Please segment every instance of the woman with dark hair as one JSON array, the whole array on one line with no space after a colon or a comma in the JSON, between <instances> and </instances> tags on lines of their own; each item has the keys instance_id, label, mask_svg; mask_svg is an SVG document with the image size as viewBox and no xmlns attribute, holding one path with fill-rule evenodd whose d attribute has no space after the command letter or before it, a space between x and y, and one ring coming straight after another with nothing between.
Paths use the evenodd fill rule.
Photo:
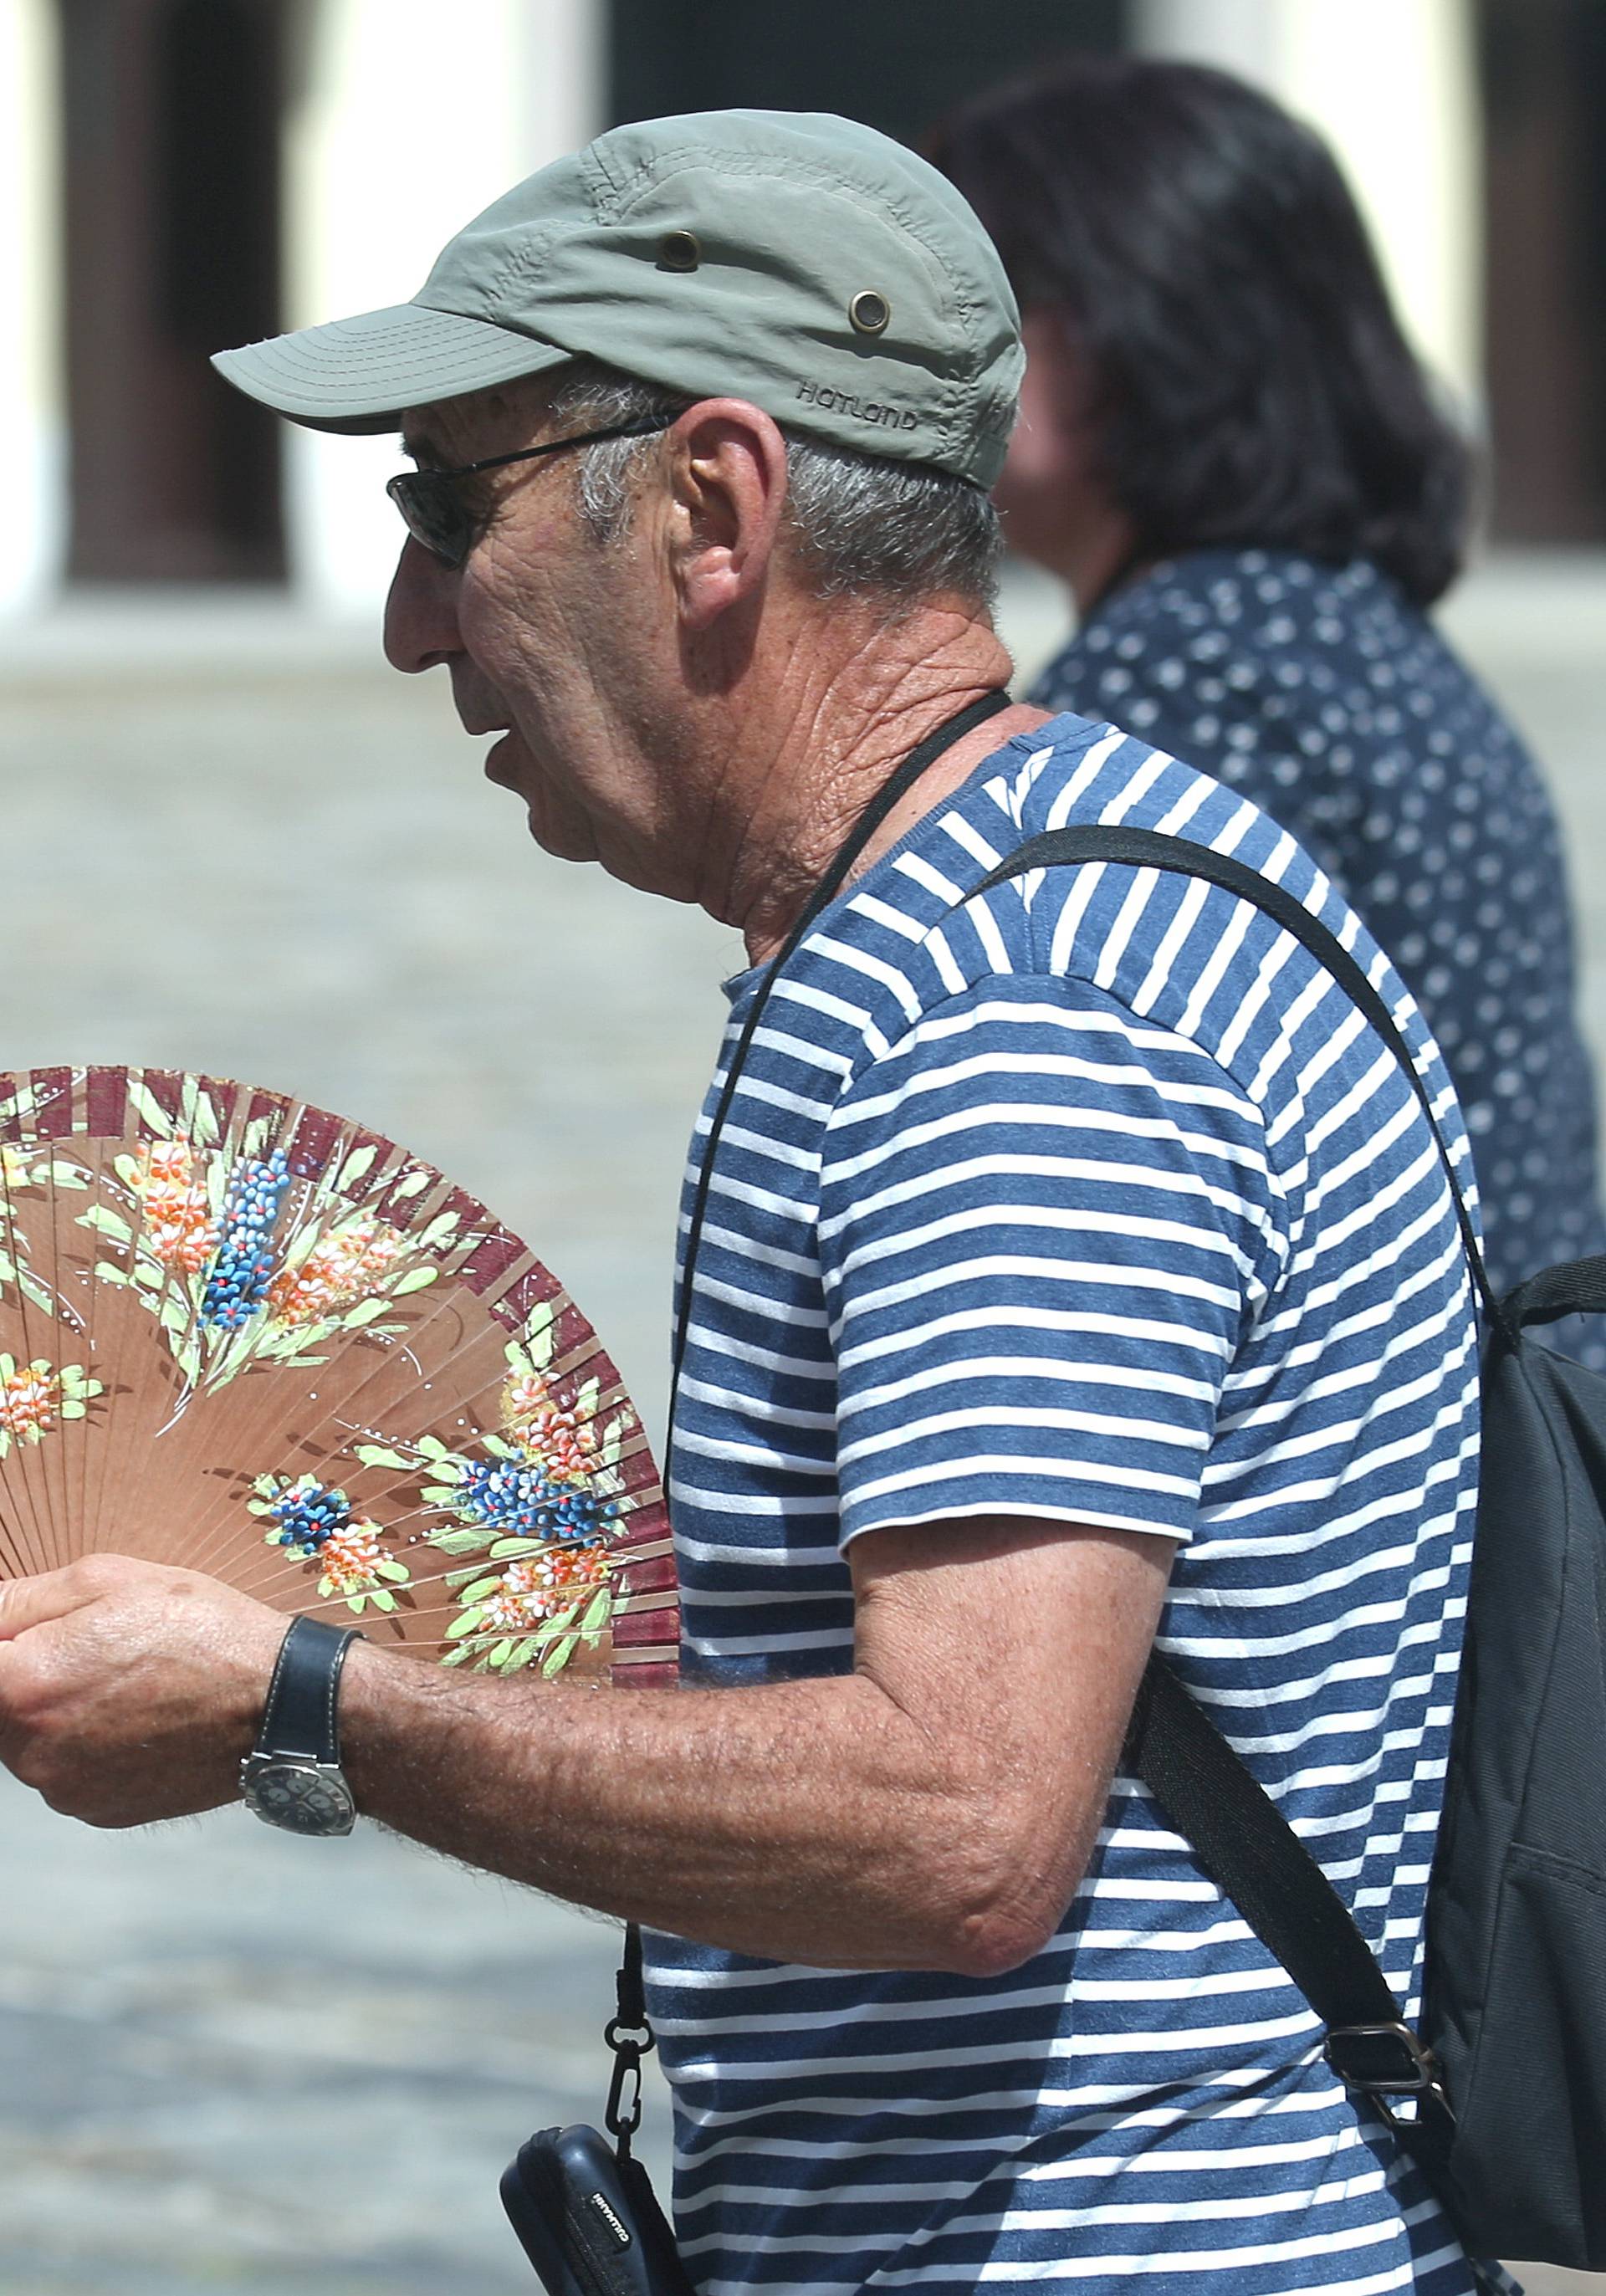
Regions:
<instances>
[{"instance_id":1,"label":"woman with dark hair","mask_svg":"<svg viewBox=\"0 0 1606 2296\"><path fill-rule=\"evenodd\" d=\"M1011 545L1064 578L1082 619L1033 693L1038 703L1115 722L1241 791L1297 835L1359 910L1418 998L1454 1078L1473 1142L1491 1270L1502 1288L1550 1263L1606 1249L1597 1193L1593 1081L1574 1019L1570 919L1556 823L1531 757L1425 617L1461 569L1471 493L1471 457L1403 340L1361 218L1334 160L1318 136L1249 86L1213 69L1137 58L1087 58L979 102L944 126L931 152L992 231L1021 302L1028 359L1020 422L997 494Z\"/></svg>"}]
</instances>

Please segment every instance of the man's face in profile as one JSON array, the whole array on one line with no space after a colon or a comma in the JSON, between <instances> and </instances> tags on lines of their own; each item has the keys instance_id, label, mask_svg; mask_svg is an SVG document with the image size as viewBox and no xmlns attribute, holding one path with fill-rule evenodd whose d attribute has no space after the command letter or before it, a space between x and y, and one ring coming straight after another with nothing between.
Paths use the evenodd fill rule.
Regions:
<instances>
[{"instance_id":1,"label":"man's face in profile","mask_svg":"<svg viewBox=\"0 0 1606 2296\"><path fill-rule=\"evenodd\" d=\"M661 823L635 735L655 714L649 698L673 642L673 612L658 613L662 589L651 545L655 523L650 483L627 531L604 545L591 534L578 511L572 460L560 455L459 480L474 535L463 565L448 568L410 537L402 550L387 604L384 646L392 666L409 673L445 664L460 719L471 734L500 734L486 761L487 776L525 799L531 833L545 850L568 860L600 860L633 882L643 882L630 859L636 840ZM422 466L451 470L588 427L583 417L555 418L534 384L408 411L403 441Z\"/></svg>"}]
</instances>

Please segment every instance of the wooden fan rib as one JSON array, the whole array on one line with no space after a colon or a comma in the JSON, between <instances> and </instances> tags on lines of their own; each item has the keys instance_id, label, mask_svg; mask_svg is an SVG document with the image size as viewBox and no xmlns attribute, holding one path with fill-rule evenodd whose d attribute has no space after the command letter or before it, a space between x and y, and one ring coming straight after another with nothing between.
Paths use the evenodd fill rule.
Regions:
<instances>
[{"instance_id":1,"label":"wooden fan rib","mask_svg":"<svg viewBox=\"0 0 1606 2296\"><path fill-rule=\"evenodd\" d=\"M116 1448L111 1431L133 1407L124 1366L105 1343L107 1306L120 1292L102 1271L118 1266L114 1240L80 1225L91 1208L86 1203L75 1217L73 1233L78 1240L85 1271L86 1311L96 1370L105 1390L84 1427L81 1539L90 1552L102 1549L108 1491L112 1488ZM128 1069L97 1066L85 1070L75 1111L78 1128L74 1148L93 1172L93 1204L132 1226L138 1210L114 1165L130 1146L130 1073Z\"/></svg>"},{"instance_id":2,"label":"wooden fan rib","mask_svg":"<svg viewBox=\"0 0 1606 2296\"><path fill-rule=\"evenodd\" d=\"M116 1448L111 1431L119 1416L119 1366L107 1357L100 1304L107 1289L97 1274L110 1242L80 1224L92 1205L105 1205L120 1185L111 1165L122 1143L107 1138L107 1128L122 1134L127 1103L127 1071L96 1068L75 1072L70 1134L59 1143L67 1160L89 1177L89 1187L62 1201L58 1227L58 1263L61 1281L79 1305L86 1328L86 1357L92 1376L102 1382L103 1392L91 1406L87 1418L70 1431L63 1431L63 1454L76 1460L78 1470L63 1537L76 1552L92 1552L97 1547L96 1526Z\"/></svg>"},{"instance_id":3,"label":"wooden fan rib","mask_svg":"<svg viewBox=\"0 0 1606 2296\"><path fill-rule=\"evenodd\" d=\"M56 1227L53 1169L61 1123L70 1120L71 1071L54 1070L29 1075L37 1110L28 1154L34 1177L28 1190L27 1259L33 1279L59 1300L59 1250ZM58 1559L54 1541L64 1495L58 1472L60 1446L49 1433L39 1442L13 1441L13 1456L21 1453L35 1513L40 1569L51 1569ZM58 1375L71 1349L56 1318L36 1300L29 1300L20 1287L20 1321L25 1343L18 1367L37 1358L48 1360Z\"/></svg>"},{"instance_id":4,"label":"wooden fan rib","mask_svg":"<svg viewBox=\"0 0 1606 2296\"><path fill-rule=\"evenodd\" d=\"M70 1095L70 1070L30 1071L23 1080L31 1109L13 1145L19 1160L7 1178L9 1254L13 1268L8 1351L15 1357L14 1378L25 1377L27 1366L42 1358L61 1369L63 1325L29 1292L35 1283L56 1296L56 1248L53 1183L38 1177L54 1153L53 1123L64 1095ZM61 1494L53 1469L57 1428L35 1443L12 1424L4 1466L9 1488L16 1493L27 1574L49 1570L70 1555L56 1552L56 1529L61 1518Z\"/></svg>"},{"instance_id":5,"label":"wooden fan rib","mask_svg":"<svg viewBox=\"0 0 1606 2296\"><path fill-rule=\"evenodd\" d=\"M73 1425L71 1443L67 1442L68 1427L63 1423L63 1452L69 1471L68 1520L85 1523L86 1517L91 1460L97 1447L90 1441L87 1418L94 1406L86 1405L86 1419ZM66 1260L65 1275L73 1307L82 1321L84 1342L81 1357L88 1378L98 1379L94 1357L93 1302L82 1251L68 1250L68 1235L57 1229L58 1261ZM90 1075L86 1068L74 1070L71 1108L71 1130L66 1157L74 1171L86 1176L86 1202L94 1194L99 1177L86 1149ZM70 1237L89 1241L76 1226L76 1212Z\"/></svg>"},{"instance_id":6,"label":"wooden fan rib","mask_svg":"<svg viewBox=\"0 0 1606 2296\"><path fill-rule=\"evenodd\" d=\"M92 1156L96 1177L93 1199L108 1209L119 1181L113 1167L120 1138L127 1129L128 1102L127 1069L100 1065L86 1071L81 1105L84 1136L80 1144L87 1161ZM93 1443L86 1433L82 1535L90 1549L99 1549L113 1453L108 1429L119 1408L116 1365L95 1374L103 1379L107 1390L98 1413L91 1415L102 1439ZM102 1282L99 1270L116 1262L102 1256L102 1239L79 1226L78 1233L86 1237L86 1308L94 1351L102 1323L100 1308L111 1286Z\"/></svg>"},{"instance_id":7,"label":"wooden fan rib","mask_svg":"<svg viewBox=\"0 0 1606 2296\"><path fill-rule=\"evenodd\" d=\"M50 1360L57 1375L69 1359L82 1361L91 1351L86 1345L72 1346L70 1323L53 1315L22 1288L22 1268L55 1300L61 1300L61 1252L53 1169L63 1152L61 1134L71 1125L73 1071L61 1069L29 1072L27 1084L32 1112L23 1128L19 1144L30 1177L16 1201L17 1219L14 1226L19 1366L39 1357ZM27 1485L34 1528L31 1552L34 1569L46 1571L71 1556L61 1538L64 1486L55 1472L62 1432L59 1423L37 1446L13 1439L11 1458L20 1462L20 1477Z\"/></svg>"},{"instance_id":8,"label":"wooden fan rib","mask_svg":"<svg viewBox=\"0 0 1606 2296\"><path fill-rule=\"evenodd\" d=\"M55 1335L57 1374L70 1361L90 1380L98 1379L91 1310L81 1280L84 1254L75 1247L86 1239L75 1222L94 1193L94 1177L81 1150L87 1081L86 1070L73 1070L61 1100L53 1111L49 1141L52 1258L50 1281L62 1312L61 1327ZM87 1476L88 1430L86 1420L63 1420L58 1423L57 1435L40 1447L48 1456L45 1480L55 1546L59 1552L73 1520L80 1521Z\"/></svg>"},{"instance_id":9,"label":"wooden fan rib","mask_svg":"<svg viewBox=\"0 0 1606 2296\"><path fill-rule=\"evenodd\" d=\"M104 1521L98 1532L111 1551L123 1551L136 1542L142 1553L152 1552L145 1528L156 1510L163 1477L172 1478L174 1455L183 1445L162 1446L174 1429L183 1424L196 1397L177 1357L195 1339L204 1302L206 1267L186 1269L176 1258L162 1263L161 1281L153 1300L139 1294L143 1311L150 1318L152 1351L165 1390L166 1411L153 1420L143 1458L119 1495L119 1519ZM176 1129L184 1115L186 1087L201 1090L201 1079L160 1072L143 1072L136 1080L131 1072L127 1132L136 1154L149 1142L184 1142L194 1156L206 1155L206 1165L187 1167L186 1188L209 1183L213 1153L226 1155L239 1128L239 1102L232 1096L220 1107L207 1099L220 1135L215 1152ZM145 1232L146 1205L134 1207L135 1241L127 1259L130 1275L139 1259L139 1241ZM164 1116L166 1130L151 1123L145 1107L147 1101ZM171 1330L165 1324L169 1305L177 1321ZM175 1524L175 1534L182 1542L183 1528Z\"/></svg>"},{"instance_id":10,"label":"wooden fan rib","mask_svg":"<svg viewBox=\"0 0 1606 2296\"><path fill-rule=\"evenodd\" d=\"M101 1383L102 1392L91 1405L74 1447L78 1463L76 1515L86 1546L94 1547L111 1446L104 1439L109 1420L118 1406L114 1370L109 1379L99 1346L100 1318L97 1307L99 1255L96 1234L78 1226L89 1201L102 1201L105 1184L105 1158L102 1144L89 1133L91 1093L86 1078L83 1106L84 1136L74 1139L74 1154L92 1178L85 1206L74 1213L72 1232L78 1244L73 1259L73 1286L84 1316L87 1337L86 1359L92 1376Z\"/></svg>"},{"instance_id":11,"label":"wooden fan rib","mask_svg":"<svg viewBox=\"0 0 1606 2296\"><path fill-rule=\"evenodd\" d=\"M6 1456L0 1462L0 1510L3 1520L7 1566L14 1576L29 1576L37 1567L42 1552L37 1498L20 1443L6 1430ZM3 1325L4 1348L19 1366L30 1358L30 1336L22 1315L20 1287L8 1283ZM4 1187L4 1221L0 1226L0 1244L13 1267L20 1266L28 1244L17 1218L15 1199L8 1180Z\"/></svg>"}]
</instances>

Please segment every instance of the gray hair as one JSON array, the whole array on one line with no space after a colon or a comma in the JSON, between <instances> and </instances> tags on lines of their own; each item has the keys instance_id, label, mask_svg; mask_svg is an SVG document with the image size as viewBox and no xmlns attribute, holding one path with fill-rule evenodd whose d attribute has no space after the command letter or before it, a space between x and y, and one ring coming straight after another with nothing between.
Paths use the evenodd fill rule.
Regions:
<instances>
[{"instance_id":1,"label":"gray hair","mask_svg":"<svg viewBox=\"0 0 1606 2296\"><path fill-rule=\"evenodd\" d=\"M812 592L823 598L869 594L906 605L941 593L955 594L982 608L990 608L996 594L1001 536L991 498L964 480L930 468L829 447L782 425L788 449L788 514L792 541ZM576 361L546 404L561 421L605 426L682 412L692 400L590 362ZM634 477L654 441L651 436L604 441L578 457L578 497L582 517L599 543L613 541L629 528Z\"/></svg>"}]
</instances>

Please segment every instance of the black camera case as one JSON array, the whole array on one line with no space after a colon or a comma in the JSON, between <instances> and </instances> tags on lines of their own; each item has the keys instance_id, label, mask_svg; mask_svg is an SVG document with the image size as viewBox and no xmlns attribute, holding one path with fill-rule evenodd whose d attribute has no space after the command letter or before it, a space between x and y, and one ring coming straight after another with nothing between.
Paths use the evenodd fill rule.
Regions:
<instances>
[{"instance_id":1,"label":"black camera case","mask_svg":"<svg viewBox=\"0 0 1606 2296\"><path fill-rule=\"evenodd\" d=\"M538 2131L525 2144L501 2179L501 2196L511 2221L548 2296L695 2296L645 2172L634 2159L619 2160L608 2141L594 2128L578 2126Z\"/></svg>"}]
</instances>

